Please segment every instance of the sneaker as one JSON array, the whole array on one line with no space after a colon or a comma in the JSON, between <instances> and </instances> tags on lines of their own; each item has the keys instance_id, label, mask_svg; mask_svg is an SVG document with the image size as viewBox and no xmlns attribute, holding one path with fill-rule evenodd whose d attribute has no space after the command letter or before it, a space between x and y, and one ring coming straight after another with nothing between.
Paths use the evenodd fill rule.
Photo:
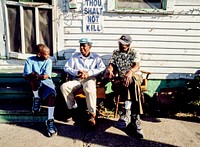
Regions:
<instances>
[{"instance_id":1,"label":"sneaker","mask_svg":"<svg viewBox=\"0 0 200 147\"><path fill-rule=\"evenodd\" d=\"M138 138L144 138L144 133L143 132L140 124L141 124L140 120L140 116L138 115L134 115L132 116L131 117L131 124L133 127L134 131L134 135Z\"/></svg>"},{"instance_id":2,"label":"sneaker","mask_svg":"<svg viewBox=\"0 0 200 147\"><path fill-rule=\"evenodd\" d=\"M58 131L57 130L56 125L55 127L54 120L52 119L47 119L49 120L45 120L47 121L45 122L47 127L48 135L49 137L56 136Z\"/></svg>"},{"instance_id":3,"label":"sneaker","mask_svg":"<svg viewBox=\"0 0 200 147\"><path fill-rule=\"evenodd\" d=\"M128 109L122 109L122 111L120 115L120 117L117 123L117 128L123 129L126 128L131 121L131 111Z\"/></svg>"},{"instance_id":4,"label":"sneaker","mask_svg":"<svg viewBox=\"0 0 200 147\"><path fill-rule=\"evenodd\" d=\"M34 114L39 113L41 108L40 107L41 101L40 103L40 98L39 97L35 97L33 98L32 111Z\"/></svg>"}]
</instances>

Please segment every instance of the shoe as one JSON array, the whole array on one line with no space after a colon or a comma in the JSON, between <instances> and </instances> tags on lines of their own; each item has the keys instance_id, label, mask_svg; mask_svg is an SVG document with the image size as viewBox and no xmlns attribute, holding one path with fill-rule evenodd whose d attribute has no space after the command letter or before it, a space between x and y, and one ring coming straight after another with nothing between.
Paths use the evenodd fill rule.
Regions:
<instances>
[{"instance_id":1,"label":"shoe","mask_svg":"<svg viewBox=\"0 0 200 147\"><path fill-rule=\"evenodd\" d=\"M96 120L95 119L96 115L97 114L93 113L88 114L90 115L90 117L88 121L90 126L95 126L96 124Z\"/></svg>"},{"instance_id":2,"label":"shoe","mask_svg":"<svg viewBox=\"0 0 200 147\"><path fill-rule=\"evenodd\" d=\"M67 109L65 119L66 123L67 122L71 120L72 120L72 116L73 114L72 109Z\"/></svg>"},{"instance_id":3,"label":"shoe","mask_svg":"<svg viewBox=\"0 0 200 147\"><path fill-rule=\"evenodd\" d=\"M132 115L131 118L131 125L133 126L134 132L135 137L140 138L138 139L144 138L144 133L143 132L140 124L141 124L140 120L140 116L138 115Z\"/></svg>"},{"instance_id":4,"label":"shoe","mask_svg":"<svg viewBox=\"0 0 200 147\"><path fill-rule=\"evenodd\" d=\"M120 115L120 117L117 123L117 128L121 129L125 129L131 121L131 111L128 109L122 109L122 111Z\"/></svg>"},{"instance_id":5,"label":"shoe","mask_svg":"<svg viewBox=\"0 0 200 147\"><path fill-rule=\"evenodd\" d=\"M39 97L35 97L33 98L32 111L33 114L39 113L41 108L40 107L41 104L40 99Z\"/></svg>"},{"instance_id":6,"label":"shoe","mask_svg":"<svg viewBox=\"0 0 200 147\"><path fill-rule=\"evenodd\" d=\"M52 119L47 119L49 120L45 120L47 121L45 122L47 127L48 135L49 137L56 136L58 131L57 130L56 125L55 127L54 120Z\"/></svg>"},{"instance_id":7,"label":"shoe","mask_svg":"<svg viewBox=\"0 0 200 147\"><path fill-rule=\"evenodd\" d=\"M78 109L76 108L71 108L73 109L68 109L66 115L67 113L66 118L66 120L67 122L72 120L75 121L79 118L78 114L79 116Z\"/></svg>"}]
</instances>

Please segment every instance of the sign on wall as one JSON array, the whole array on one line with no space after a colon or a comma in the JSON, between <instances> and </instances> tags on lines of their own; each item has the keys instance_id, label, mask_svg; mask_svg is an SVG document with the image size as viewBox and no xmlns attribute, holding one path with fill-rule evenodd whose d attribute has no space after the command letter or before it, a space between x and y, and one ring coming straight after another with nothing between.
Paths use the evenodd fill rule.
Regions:
<instances>
[{"instance_id":1,"label":"sign on wall","mask_svg":"<svg viewBox=\"0 0 200 147\"><path fill-rule=\"evenodd\" d=\"M83 0L83 32L88 33L99 33L103 32L103 0Z\"/></svg>"}]
</instances>

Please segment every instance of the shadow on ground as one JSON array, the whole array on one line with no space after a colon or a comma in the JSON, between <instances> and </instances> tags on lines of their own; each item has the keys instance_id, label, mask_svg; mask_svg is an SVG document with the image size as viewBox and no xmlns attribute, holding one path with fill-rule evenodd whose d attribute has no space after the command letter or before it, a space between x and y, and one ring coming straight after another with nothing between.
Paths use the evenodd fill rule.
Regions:
<instances>
[{"instance_id":1,"label":"shadow on ground","mask_svg":"<svg viewBox=\"0 0 200 147\"><path fill-rule=\"evenodd\" d=\"M84 122L86 117L86 112L82 110L80 110L80 112L78 116L80 122L78 123L80 125L73 125L73 122L65 122L67 117L66 115L67 111L65 104L62 100L59 100L59 107L57 107L56 114L56 121L57 119L56 125L58 129L58 136L64 137L69 140L70 138L74 144L75 146L77 141L82 141L84 146L98 145L101 146L125 146L164 146L166 147L175 146L168 144L154 141L145 139L145 138L141 140L137 139L133 136L126 133L128 131L123 131L116 128L116 123L117 119L98 118L97 120L97 124L96 128L92 129L89 129L85 126L81 122ZM168 115L167 110L164 114L165 110L160 109L159 104L158 106L154 105L157 103L151 102L154 104L150 105L150 104L146 107L145 111L149 110L148 111L149 113L142 116L141 118L144 122L145 121L156 123L160 123L161 122L159 118L167 118L176 119L195 122L200 120L199 118L195 119L194 117L190 117L184 116L183 117L172 115ZM17 123L16 125L18 126L36 130L48 138L47 135L46 127L44 123L30 123L26 122L28 123ZM85 109L85 105L80 106L79 104L80 108ZM83 104L83 102L79 103Z\"/></svg>"},{"instance_id":2,"label":"shadow on ground","mask_svg":"<svg viewBox=\"0 0 200 147\"><path fill-rule=\"evenodd\" d=\"M89 129L83 125L80 126L81 122L77 123L80 125L73 125L72 123L66 122L67 114L67 109L64 101L62 97L58 96L57 102L57 106L55 111L56 119L57 120L56 125L59 131L57 136L65 137L68 139L72 139L75 144L77 140L78 141L82 141L84 146L98 145L101 146L128 146L162 146L169 147L174 145L167 144L150 140L145 139L139 140L132 136L131 136L124 131L120 130L115 127L116 123L116 120L103 118L97 118L97 126L93 130ZM174 112L172 107L163 107L153 100L149 101L146 99L147 104L144 108L145 112L149 112L144 115L140 118L144 121L147 121L155 123L160 123L160 118L169 118L183 120L188 121L199 122L200 119L195 117L181 116L176 116ZM46 128L45 123L17 123L16 125L18 126L36 130L42 134L47 137ZM80 118L85 118L85 113L81 113L84 111L80 111L79 116L77 116L80 120L84 121L85 120ZM85 109L85 105L82 105L82 108ZM83 104L81 101L80 104Z\"/></svg>"},{"instance_id":3,"label":"shadow on ground","mask_svg":"<svg viewBox=\"0 0 200 147\"><path fill-rule=\"evenodd\" d=\"M200 122L200 106L196 106L189 104L185 102L185 97L189 98L190 96L185 94L186 93L186 91L183 96L182 89L180 90L182 91L176 89L173 91L179 91L174 95L172 95L162 96L162 101L166 101L164 102L162 102L160 101L158 96L154 95L154 97L149 97L146 93L145 96L145 102L143 105L144 112L143 119L145 121L159 122L159 119L156 118L167 118L185 121L192 122ZM174 93L170 91L172 94Z\"/></svg>"},{"instance_id":4,"label":"shadow on ground","mask_svg":"<svg viewBox=\"0 0 200 147\"><path fill-rule=\"evenodd\" d=\"M90 130L83 128L79 126L60 123L56 123L57 127L59 131L58 135L63 137L70 138L76 142L76 140L79 140L83 142L84 146L89 146L93 144L103 146L162 146L169 147L167 146L172 146L174 145L165 144L148 140L143 139L139 140L133 137L128 136L124 133L120 133L116 132L115 123L117 122L109 119L99 118L97 124L96 129L92 130ZM46 136L46 126L42 123L17 123L16 125L18 126L36 130Z\"/></svg>"}]
</instances>

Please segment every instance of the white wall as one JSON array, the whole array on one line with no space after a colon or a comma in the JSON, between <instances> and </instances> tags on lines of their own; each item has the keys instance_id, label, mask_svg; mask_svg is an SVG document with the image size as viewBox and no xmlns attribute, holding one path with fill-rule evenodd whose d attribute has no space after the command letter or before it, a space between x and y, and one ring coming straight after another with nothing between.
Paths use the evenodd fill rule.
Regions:
<instances>
[{"instance_id":1,"label":"white wall","mask_svg":"<svg viewBox=\"0 0 200 147\"><path fill-rule=\"evenodd\" d=\"M142 56L141 69L152 72L149 78L156 79L169 79L190 78L196 71L200 69L200 13L196 10L200 10L200 6L195 6L195 11L189 9L191 6L187 9L181 10L181 3L177 4L177 0L172 1L180 6L176 11L166 14L153 13L155 14L145 13L138 13L140 14L132 13L127 14L121 13L109 13L104 11L103 33L82 33L82 17L81 6L80 2L77 11L64 13L62 16L62 26L60 34L61 42L63 42L58 49L58 55L63 56L68 59L74 51L79 51L79 45L78 40L83 37L90 37L94 42L92 51L100 54L106 63L108 63L109 58L112 53L112 51L118 47L117 40L122 34L129 34L132 36L133 40L132 46L140 51ZM107 6L105 2L105 11Z\"/></svg>"},{"instance_id":2,"label":"white wall","mask_svg":"<svg viewBox=\"0 0 200 147\"><path fill-rule=\"evenodd\" d=\"M200 5L200 1L198 0L173 0L174 2L174 11L184 11L182 10L187 11L199 11Z\"/></svg>"}]
</instances>

